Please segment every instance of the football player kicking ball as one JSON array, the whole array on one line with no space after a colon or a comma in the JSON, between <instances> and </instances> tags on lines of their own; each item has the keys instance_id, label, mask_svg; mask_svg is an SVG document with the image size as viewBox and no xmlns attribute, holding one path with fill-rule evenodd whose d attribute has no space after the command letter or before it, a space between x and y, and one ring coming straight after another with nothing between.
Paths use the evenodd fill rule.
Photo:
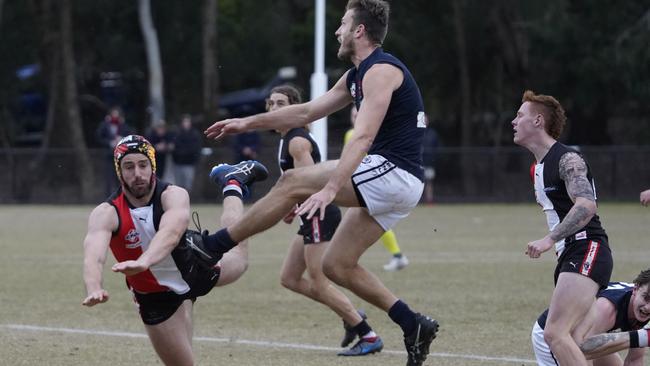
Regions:
<instances>
[{"instance_id":1,"label":"football player kicking ball","mask_svg":"<svg viewBox=\"0 0 650 366\"><path fill-rule=\"evenodd\" d=\"M348 207L322 258L322 270L330 281L349 290L354 294L385 312L401 330L407 354L407 366L422 366L440 326L436 320L415 311L393 293L372 273L359 262L362 255L387 231L408 215L419 202L424 186L421 147L426 126L423 101L414 77L400 60L382 50L381 46L388 28L389 4L382 0L349 0L339 27L335 33L340 45L337 56L342 60L349 61L352 65L328 92L306 103L290 105L274 111L241 118L234 118L216 122L205 131L207 137L216 139L229 135L262 129L280 129L301 127L355 103L359 110L353 139L344 147L339 160L287 170L268 194L256 202L241 219L217 232L220 246L229 246L268 229L280 221L296 204L300 204L296 213L309 219L317 213L322 220L329 204Z\"/></svg>"}]
</instances>

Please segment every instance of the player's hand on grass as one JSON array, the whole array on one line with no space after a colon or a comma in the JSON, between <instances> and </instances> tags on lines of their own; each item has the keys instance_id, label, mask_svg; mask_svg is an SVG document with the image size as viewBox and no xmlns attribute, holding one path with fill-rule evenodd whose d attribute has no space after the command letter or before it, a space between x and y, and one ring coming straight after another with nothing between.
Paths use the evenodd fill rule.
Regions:
<instances>
[{"instance_id":1,"label":"player's hand on grass","mask_svg":"<svg viewBox=\"0 0 650 366\"><path fill-rule=\"evenodd\" d=\"M139 261L130 260L128 261L120 262L113 265L112 270L114 272L119 272L123 273L127 276L135 275L148 269L149 267Z\"/></svg>"},{"instance_id":2,"label":"player's hand on grass","mask_svg":"<svg viewBox=\"0 0 650 366\"><path fill-rule=\"evenodd\" d=\"M545 237L545 238L531 242L527 243L527 249L525 253L527 255L531 258L539 258L541 254L549 250L553 246L554 242L550 237Z\"/></svg>"},{"instance_id":3,"label":"player's hand on grass","mask_svg":"<svg viewBox=\"0 0 650 366\"><path fill-rule=\"evenodd\" d=\"M92 292L88 294L88 296L83 300L82 305L86 306L91 307L97 304L106 302L109 298L108 292L103 289L101 289Z\"/></svg>"}]
</instances>

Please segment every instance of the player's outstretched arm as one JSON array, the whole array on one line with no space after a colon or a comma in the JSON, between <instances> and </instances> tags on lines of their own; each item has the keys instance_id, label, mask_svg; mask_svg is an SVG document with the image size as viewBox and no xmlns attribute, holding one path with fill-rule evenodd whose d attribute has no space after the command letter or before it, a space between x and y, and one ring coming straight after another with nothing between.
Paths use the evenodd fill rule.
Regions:
<instances>
[{"instance_id":1,"label":"player's outstretched arm","mask_svg":"<svg viewBox=\"0 0 650 366\"><path fill-rule=\"evenodd\" d=\"M83 243L84 249L84 262L83 277L86 289L86 296L81 305L91 306L108 301L109 297L108 292L103 289L102 278L102 271L106 260L106 256L113 230L117 228L118 222L117 214L114 208L107 203L102 203L94 209L90 215L88 222L88 230Z\"/></svg>"},{"instance_id":2,"label":"player's outstretched arm","mask_svg":"<svg viewBox=\"0 0 650 366\"><path fill-rule=\"evenodd\" d=\"M148 249L135 261L128 261L117 263L111 268L115 272L121 272L128 276L136 274L146 270L153 265L158 263L171 253L173 249L177 246L182 236L188 227L190 214L190 207L189 196L186 190L177 186L170 186L161 194L161 202L164 212L160 219L159 229L154 236Z\"/></svg>"},{"instance_id":3,"label":"player's outstretched arm","mask_svg":"<svg viewBox=\"0 0 650 366\"><path fill-rule=\"evenodd\" d=\"M619 333L604 333L587 338L580 346L581 351L583 352L588 359L593 359L629 348L630 343L629 340L629 334L626 332L621 332Z\"/></svg>"},{"instance_id":4,"label":"player's outstretched arm","mask_svg":"<svg viewBox=\"0 0 650 366\"><path fill-rule=\"evenodd\" d=\"M599 334L588 338L579 347L588 359L594 359L616 352L627 349L634 351L647 347L650 337L650 330L645 329L641 329L636 331Z\"/></svg>"},{"instance_id":5,"label":"player's outstretched arm","mask_svg":"<svg viewBox=\"0 0 650 366\"><path fill-rule=\"evenodd\" d=\"M302 104L295 104L284 107L271 112L262 113L244 118L236 118L219 121L208 127L204 132L207 138L218 139L224 136L241 133L252 130L269 129L287 129L306 126L308 124L341 109L350 104L352 100L345 83L347 74L346 72L328 92L313 100Z\"/></svg>"}]
</instances>

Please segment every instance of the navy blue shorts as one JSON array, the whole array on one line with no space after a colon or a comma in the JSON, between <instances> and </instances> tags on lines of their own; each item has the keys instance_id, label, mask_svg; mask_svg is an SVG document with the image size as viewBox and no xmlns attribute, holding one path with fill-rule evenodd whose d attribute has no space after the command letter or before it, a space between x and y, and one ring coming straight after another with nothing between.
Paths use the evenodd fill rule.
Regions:
<instances>
[{"instance_id":1,"label":"navy blue shorts","mask_svg":"<svg viewBox=\"0 0 650 366\"><path fill-rule=\"evenodd\" d=\"M306 214L300 217L301 224L297 234L302 236L304 244L313 244L330 241L341 220L341 210L335 205L330 204L326 208L324 220L319 220L319 210L314 214L311 219L307 220L306 218Z\"/></svg>"}]
</instances>

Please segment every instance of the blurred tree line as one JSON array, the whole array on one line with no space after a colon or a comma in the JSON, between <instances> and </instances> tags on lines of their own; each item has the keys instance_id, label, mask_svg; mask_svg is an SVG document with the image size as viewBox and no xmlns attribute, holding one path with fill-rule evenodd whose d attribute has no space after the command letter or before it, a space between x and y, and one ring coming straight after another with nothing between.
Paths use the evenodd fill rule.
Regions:
<instances>
[{"instance_id":1,"label":"blurred tree line","mask_svg":"<svg viewBox=\"0 0 650 366\"><path fill-rule=\"evenodd\" d=\"M628 1L584 0L507 0L489 1L467 0L392 0L392 15L384 49L402 59L415 75L423 94L426 108L445 146L500 146L511 144L511 121L525 89L556 96L566 107L570 122L563 141L583 145L644 145L650 137L650 0ZM141 132L151 123L151 60L140 25L139 5L150 0L81 1L77 0L0 0L0 105L0 147L13 147L17 136L33 116L25 112L19 98L27 93L44 95L45 133L39 147L93 147L93 131L112 103L122 104L131 125ZM295 65L299 73L295 82L308 96L310 75L313 68L314 0L203 0L199 1L151 0L150 7L162 71L162 115L174 123L185 112L204 116L201 128L217 118L219 93L262 85L282 66ZM350 65L336 59L337 42L334 35L347 0L327 1L326 60L331 86ZM105 84L113 74L119 75L120 93L106 96ZM332 131L347 129L347 113L340 113L330 119ZM35 76L22 79L18 76L26 65L35 65Z\"/></svg>"}]
</instances>

